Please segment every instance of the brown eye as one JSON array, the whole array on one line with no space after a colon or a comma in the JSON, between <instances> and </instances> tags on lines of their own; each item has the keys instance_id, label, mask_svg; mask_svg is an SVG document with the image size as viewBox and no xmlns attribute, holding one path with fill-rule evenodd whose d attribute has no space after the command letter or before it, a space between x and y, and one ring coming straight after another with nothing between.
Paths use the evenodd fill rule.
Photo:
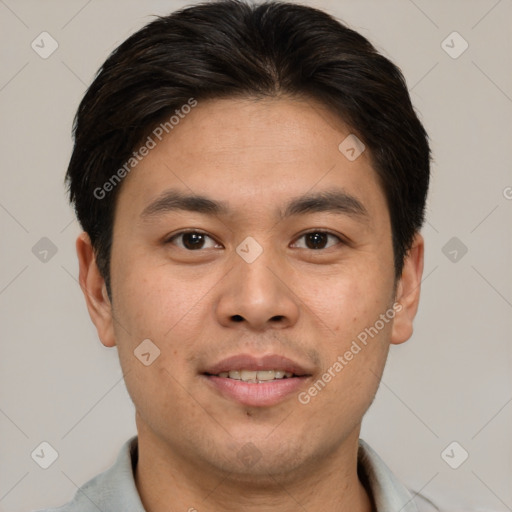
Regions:
<instances>
[{"instance_id":1,"label":"brown eye","mask_svg":"<svg viewBox=\"0 0 512 512\"><path fill-rule=\"evenodd\" d=\"M218 245L216 243L212 238L206 234L200 232L192 231L190 232L185 232L179 233L173 236L169 241L169 243L172 243L183 249L191 251L198 250L205 248L212 248ZM210 245L208 247L207 242L210 241Z\"/></svg>"},{"instance_id":2,"label":"brown eye","mask_svg":"<svg viewBox=\"0 0 512 512\"><path fill-rule=\"evenodd\" d=\"M308 249L315 250L325 249L333 246L338 244L342 240L337 236L327 232L318 231L314 231L302 235L298 240L304 239L304 244L300 245L296 242L295 246ZM334 242L329 244L330 240Z\"/></svg>"}]
</instances>

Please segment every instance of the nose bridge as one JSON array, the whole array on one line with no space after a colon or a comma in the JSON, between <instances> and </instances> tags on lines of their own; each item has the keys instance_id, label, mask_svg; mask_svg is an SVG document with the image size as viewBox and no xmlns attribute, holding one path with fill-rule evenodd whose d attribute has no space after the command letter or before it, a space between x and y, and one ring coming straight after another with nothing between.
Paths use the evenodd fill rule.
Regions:
<instances>
[{"instance_id":1,"label":"nose bridge","mask_svg":"<svg viewBox=\"0 0 512 512\"><path fill-rule=\"evenodd\" d=\"M247 238L237 248L233 263L233 268L219 298L218 311L219 319L224 325L243 320L255 328L260 328L269 322L278 322L282 325L289 325L297 321L299 310L297 301L290 289L284 282L285 276L284 265L279 260L278 254L269 247L264 248L254 239Z\"/></svg>"},{"instance_id":2,"label":"nose bridge","mask_svg":"<svg viewBox=\"0 0 512 512\"><path fill-rule=\"evenodd\" d=\"M255 296L259 294L266 295L273 293L275 288L279 288L279 284L276 277L276 270L272 271L272 266L277 267L278 263L276 256L267 250L252 261L248 261L243 258L236 263L235 271L238 275L240 285L243 287L243 293Z\"/></svg>"},{"instance_id":3,"label":"nose bridge","mask_svg":"<svg viewBox=\"0 0 512 512\"><path fill-rule=\"evenodd\" d=\"M281 286L276 277L276 270L272 271L272 267L279 267L278 257L267 243L265 249L254 239L249 237L238 246L236 252L239 257L235 264L235 272L237 279L239 296L244 300L248 300L256 305L260 301L264 301L270 305L270 300L281 292Z\"/></svg>"}]
</instances>

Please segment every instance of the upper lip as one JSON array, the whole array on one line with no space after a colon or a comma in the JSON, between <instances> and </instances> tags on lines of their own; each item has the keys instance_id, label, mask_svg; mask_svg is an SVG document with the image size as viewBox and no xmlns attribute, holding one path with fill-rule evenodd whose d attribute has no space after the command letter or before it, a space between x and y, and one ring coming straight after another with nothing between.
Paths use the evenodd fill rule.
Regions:
<instances>
[{"instance_id":1,"label":"upper lip","mask_svg":"<svg viewBox=\"0 0 512 512\"><path fill-rule=\"evenodd\" d=\"M273 370L281 370L292 373L298 376L307 376L312 374L312 371L304 366L284 356L275 354L270 354L259 356L255 356L248 354L238 354L224 359L212 365L207 367L203 373L212 375L216 375L222 372L228 372L232 370L248 370L252 371Z\"/></svg>"}]
</instances>

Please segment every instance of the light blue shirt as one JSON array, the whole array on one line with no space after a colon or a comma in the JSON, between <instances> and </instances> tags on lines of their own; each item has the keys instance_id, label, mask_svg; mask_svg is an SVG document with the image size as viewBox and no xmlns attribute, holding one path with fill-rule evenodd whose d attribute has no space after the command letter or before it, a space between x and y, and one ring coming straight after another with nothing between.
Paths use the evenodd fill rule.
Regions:
<instances>
[{"instance_id":1,"label":"light blue shirt","mask_svg":"<svg viewBox=\"0 0 512 512\"><path fill-rule=\"evenodd\" d=\"M95 477L82 486L76 493L72 501L65 505L56 509L48 509L39 512L145 512L134 481L134 469L138 460L137 435L124 444L115 463L111 468ZM360 438L358 456L358 472L369 492L375 504L376 512L428 512L438 510L417 496L413 498L409 491L400 483L378 455L366 442Z\"/></svg>"}]
</instances>

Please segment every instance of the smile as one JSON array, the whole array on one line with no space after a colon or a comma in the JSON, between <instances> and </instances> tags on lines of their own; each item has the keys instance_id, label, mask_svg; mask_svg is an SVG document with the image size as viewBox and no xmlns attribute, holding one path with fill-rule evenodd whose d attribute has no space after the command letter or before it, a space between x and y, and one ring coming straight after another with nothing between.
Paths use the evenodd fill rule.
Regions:
<instances>
[{"instance_id":1,"label":"smile","mask_svg":"<svg viewBox=\"0 0 512 512\"><path fill-rule=\"evenodd\" d=\"M315 370L311 365L300 363L282 355L274 354L259 355L245 354L238 354L222 360L200 371L210 390L218 396L244 406L259 407L268 407L282 402L287 398L299 392L310 380Z\"/></svg>"},{"instance_id":2,"label":"smile","mask_svg":"<svg viewBox=\"0 0 512 512\"><path fill-rule=\"evenodd\" d=\"M256 371L252 370L232 370L228 372L226 371L218 373L218 377L231 379L251 383L262 383L277 380L291 378L295 374L284 370L260 370Z\"/></svg>"}]
</instances>

